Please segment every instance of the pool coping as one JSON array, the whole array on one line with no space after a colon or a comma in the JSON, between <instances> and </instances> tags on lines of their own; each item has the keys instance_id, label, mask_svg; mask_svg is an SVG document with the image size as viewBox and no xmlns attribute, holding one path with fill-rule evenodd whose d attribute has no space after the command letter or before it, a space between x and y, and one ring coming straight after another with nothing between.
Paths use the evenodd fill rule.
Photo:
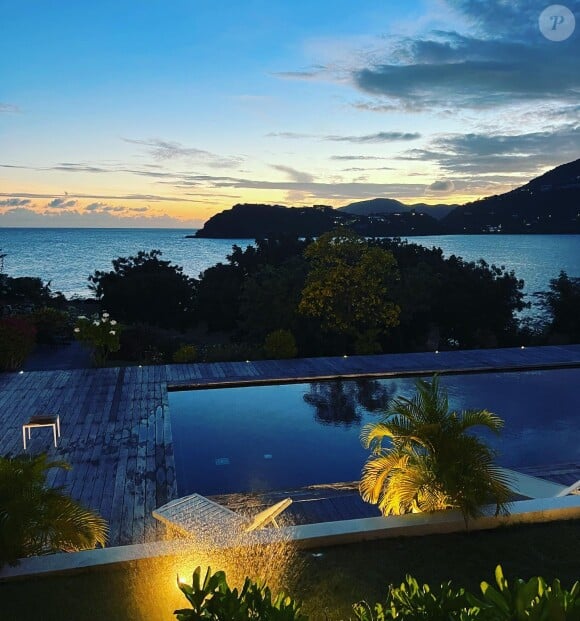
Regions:
<instances>
[{"instance_id":1,"label":"pool coping","mask_svg":"<svg viewBox=\"0 0 580 621\"><path fill-rule=\"evenodd\" d=\"M282 541L296 544L297 548L306 550L388 538L422 536L462 532L466 530L465 520L459 511L452 510L429 514L421 513L398 516L362 518L258 530L236 539L234 545L228 540L222 547L228 548L259 544L266 545ZM180 555L191 551L194 544L169 540L77 552L25 558L15 567L0 568L0 582L36 577L95 570L109 565L120 565L141 560ZM576 519L580 518L580 494L553 498L538 498L511 502L509 515L495 515L495 506L489 505L483 508L483 515L469 521L469 531L490 530L506 526Z\"/></svg>"},{"instance_id":2,"label":"pool coping","mask_svg":"<svg viewBox=\"0 0 580 621\"><path fill-rule=\"evenodd\" d=\"M284 375L268 378L254 378L230 380L226 379L210 380L205 379L195 380L167 380L167 392L181 392L199 390L258 386L299 384L315 381L349 380L356 379L407 378L438 375L442 376L453 375L465 375L543 371L580 368L580 361L571 361L569 362L561 362L496 366L438 368L415 370L404 369L387 371L367 372L353 372L296 376L291 377Z\"/></svg>"}]
</instances>

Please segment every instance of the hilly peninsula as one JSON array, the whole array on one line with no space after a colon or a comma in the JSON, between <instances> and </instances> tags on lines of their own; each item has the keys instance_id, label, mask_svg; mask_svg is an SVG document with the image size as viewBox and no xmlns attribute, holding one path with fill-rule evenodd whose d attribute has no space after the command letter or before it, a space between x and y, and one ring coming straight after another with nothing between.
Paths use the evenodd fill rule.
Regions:
<instances>
[{"instance_id":1,"label":"hilly peninsula","mask_svg":"<svg viewBox=\"0 0 580 621\"><path fill-rule=\"evenodd\" d=\"M580 159L557 167L514 190L461 205L430 205L422 204L406 205L392 198L379 198L353 203L337 209L323 205L308 207L287 207L279 205L249 204L238 204L211 217L194 236L205 238L254 238L269 237L283 233L304 237L314 237L340 226L346 226L365 236L419 236L424 235L501 233L520 234L580 234Z\"/></svg>"}]
</instances>

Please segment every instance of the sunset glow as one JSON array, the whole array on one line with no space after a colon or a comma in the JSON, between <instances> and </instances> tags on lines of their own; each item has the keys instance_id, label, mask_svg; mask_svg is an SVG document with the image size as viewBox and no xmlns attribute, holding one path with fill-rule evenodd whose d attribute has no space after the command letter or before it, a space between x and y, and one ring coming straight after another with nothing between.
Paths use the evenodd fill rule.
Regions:
<instances>
[{"instance_id":1,"label":"sunset glow","mask_svg":"<svg viewBox=\"0 0 580 621\"><path fill-rule=\"evenodd\" d=\"M0 40L0 226L108 226L197 227L215 213L240 202L338 206L374 197L396 198L406 203L460 203L509 190L555 166L579 157L580 40L577 29L563 41L551 40L541 33L538 20L547 3L534 0L490 3L485 0L431 0L404 2L319 1L220 3L201 1L73 3L63 0L48 4L25 1L0 3L3 36ZM565 4L578 17L578 0Z\"/></svg>"}]
</instances>

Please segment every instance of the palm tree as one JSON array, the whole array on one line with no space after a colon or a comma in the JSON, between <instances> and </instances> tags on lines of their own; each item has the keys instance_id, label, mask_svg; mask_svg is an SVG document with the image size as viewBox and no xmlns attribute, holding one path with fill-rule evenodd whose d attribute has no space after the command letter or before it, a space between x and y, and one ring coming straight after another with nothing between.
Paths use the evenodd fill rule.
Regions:
<instances>
[{"instance_id":1,"label":"palm tree","mask_svg":"<svg viewBox=\"0 0 580 621\"><path fill-rule=\"evenodd\" d=\"M106 521L97 514L85 508L65 494L60 487L52 488L46 486L46 477L48 470L55 467L69 469L69 464L61 461L49 461L47 455L43 454L33 457L21 455L13 458L0 456L0 568L4 563L16 564L19 558L61 551L74 551L94 548L98 545L104 546L107 538L108 526Z\"/></svg>"},{"instance_id":2,"label":"palm tree","mask_svg":"<svg viewBox=\"0 0 580 621\"><path fill-rule=\"evenodd\" d=\"M431 382L423 380L416 381L416 395L411 399L398 397L382 421L366 425L361 434L361 442L372 451L363 469L359 490L365 501L377 504L383 515L399 515L411 512L429 512L446 509L459 509L467 523L469 518L480 515L482 505L491 502L496 503L496 515L502 512L506 513L510 494L507 477L494 463L495 452L479 438L469 432L473 427L482 426L498 434L503 426L502 419L486 410L450 411L446 392L440 388L438 376L434 376ZM391 441L388 447L382 446L385 439Z\"/></svg>"}]
</instances>

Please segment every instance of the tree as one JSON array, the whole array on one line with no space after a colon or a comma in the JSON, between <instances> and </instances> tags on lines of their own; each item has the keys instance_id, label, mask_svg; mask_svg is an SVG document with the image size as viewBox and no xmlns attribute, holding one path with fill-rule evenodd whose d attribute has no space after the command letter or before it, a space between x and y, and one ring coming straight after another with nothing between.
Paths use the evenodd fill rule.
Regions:
<instances>
[{"instance_id":1,"label":"tree","mask_svg":"<svg viewBox=\"0 0 580 621\"><path fill-rule=\"evenodd\" d=\"M182 268L160 259L162 253L158 249L148 252L140 251L135 257L121 257L112 261L113 270L109 272L97 271L89 277L89 288L94 292L96 297L109 312L120 320L130 323L142 322L156 327L184 329L191 325L193 318L193 310L197 281L184 274Z\"/></svg>"},{"instance_id":2,"label":"tree","mask_svg":"<svg viewBox=\"0 0 580 621\"><path fill-rule=\"evenodd\" d=\"M108 528L106 521L95 513L85 508L65 494L60 487L50 488L46 486L46 474L52 468L70 468L66 462L58 461L49 461L45 453L32 457L22 455L15 457L0 457L0 568L4 563L16 564L19 558L61 551L74 551L93 548L105 545Z\"/></svg>"},{"instance_id":3,"label":"tree","mask_svg":"<svg viewBox=\"0 0 580 621\"><path fill-rule=\"evenodd\" d=\"M541 305L548 315L549 331L553 334L559 335L571 342L580 342L580 278L569 277L565 271L561 271L558 278L550 280L550 291L536 294L540 299Z\"/></svg>"},{"instance_id":4,"label":"tree","mask_svg":"<svg viewBox=\"0 0 580 621\"><path fill-rule=\"evenodd\" d=\"M376 345L376 338L398 323L400 309L390 298L390 288L397 275L397 264L391 252L370 244L363 238L348 229L340 229L323 235L306 249L305 255L311 264L299 305L299 311L305 315L320 318L323 330L351 336L354 341L364 344L364 353Z\"/></svg>"},{"instance_id":5,"label":"tree","mask_svg":"<svg viewBox=\"0 0 580 621\"><path fill-rule=\"evenodd\" d=\"M447 392L440 389L438 377L434 376L431 382L423 380L416 381L416 395L411 399L398 397L381 422L366 425L360 436L364 446L372 451L363 469L360 485L361 495L365 501L377 504L383 515L399 515L411 512L429 512L447 509L459 509L467 522L469 518L478 516L483 504L495 502L497 513L506 509L510 493L506 477L494 462L495 453L480 439L468 432L474 427L482 426L498 434L503 426L502 419L486 410L449 411ZM382 446L385 439L390 442L390 446Z\"/></svg>"}]
</instances>

